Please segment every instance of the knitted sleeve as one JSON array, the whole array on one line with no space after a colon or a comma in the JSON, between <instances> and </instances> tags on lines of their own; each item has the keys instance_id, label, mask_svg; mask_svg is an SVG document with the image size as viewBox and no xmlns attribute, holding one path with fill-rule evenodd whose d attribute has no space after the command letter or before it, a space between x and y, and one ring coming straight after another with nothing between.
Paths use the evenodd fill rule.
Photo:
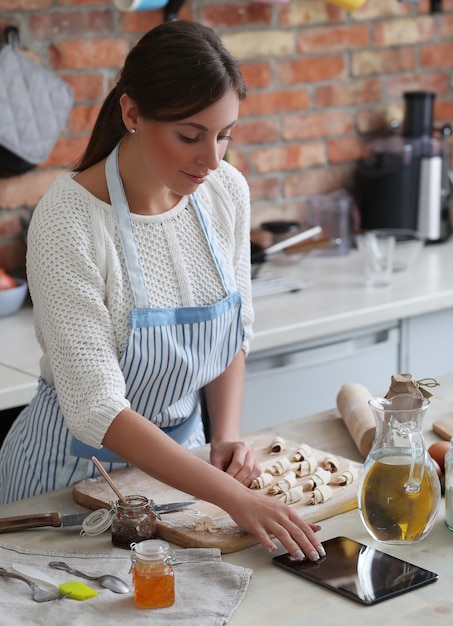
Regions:
<instances>
[{"instance_id":1,"label":"knitted sleeve","mask_svg":"<svg viewBox=\"0 0 453 626\"><path fill-rule=\"evenodd\" d=\"M64 179L58 179L35 209L29 228L27 250L27 275L34 308L35 323L39 329L38 338L50 364L53 380L47 381L54 384L68 426L75 436L95 447L100 447L106 431L117 414L130 405L125 398L125 383L118 362L112 326L104 299L105 283L97 262L96 237L99 242L100 233L93 233L96 225L92 217L93 209L84 197L74 192L72 187L64 184Z\"/></svg>"}]
</instances>

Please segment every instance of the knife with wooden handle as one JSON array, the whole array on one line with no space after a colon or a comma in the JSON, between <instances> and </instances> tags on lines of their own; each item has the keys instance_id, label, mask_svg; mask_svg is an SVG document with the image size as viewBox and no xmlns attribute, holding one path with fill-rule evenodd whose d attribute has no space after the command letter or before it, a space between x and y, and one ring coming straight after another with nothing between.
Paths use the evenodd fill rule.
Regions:
<instances>
[{"instance_id":1,"label":"knife with wooden handle","mask_svg":"<svg viewBox=\"0 0 453 626\"><path fill-rule=\"evenodd\" d=\"M55 512L16 516L0 518L0 533L13 532L28 529L46 527L68 527L81 526L83 522L93 511L65 515ZM162 514L179 511L195 503L195 501L189 501L187 502L177 502L157 505L153 508L157 513Z\"/></svg>"}]
</instances>

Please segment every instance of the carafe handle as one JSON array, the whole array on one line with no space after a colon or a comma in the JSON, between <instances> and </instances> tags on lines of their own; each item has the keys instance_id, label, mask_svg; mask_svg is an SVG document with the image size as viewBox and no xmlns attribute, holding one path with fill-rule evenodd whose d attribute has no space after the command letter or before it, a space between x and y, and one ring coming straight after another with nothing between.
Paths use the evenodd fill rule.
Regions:
<instances>
[{"instance_id":1,"label":"carafe handle","mask_svg":"<svg viewBox=\"0 0 453 626\"><path fill-rule=\"evenodd\" d=\"M407 435L408 436L411 448L411 463L409 477L404 487L407 493L415 493L420 490L423 478L425 465L425 450L423 438L420 431L408 430Z\"/></svg>"}]
</instances>

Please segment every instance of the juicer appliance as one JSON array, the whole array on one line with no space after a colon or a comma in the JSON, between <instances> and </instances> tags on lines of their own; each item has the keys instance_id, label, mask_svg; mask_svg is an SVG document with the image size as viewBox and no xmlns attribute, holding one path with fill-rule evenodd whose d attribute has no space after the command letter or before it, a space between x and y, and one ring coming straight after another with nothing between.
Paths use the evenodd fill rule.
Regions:
<instances>
[{"instance_id":1,"label":"juicer appliance","mask_svg":"<svg viewBox=\"0 0 453 626\"><path fill-rule=\"evenodd\" d=\"M360 214L361 228L365 230L387 228L417 230L427 244L446 241L451 233L450 209L449 150L450 126L446 125L439 129L433 128L433 110L435 93L418 91L404 93L405 108L401 132L393 131L386 136L372 141L368 147L368 156L359 161L355 173L355 198Z\"/></svg>"}]
</instances>

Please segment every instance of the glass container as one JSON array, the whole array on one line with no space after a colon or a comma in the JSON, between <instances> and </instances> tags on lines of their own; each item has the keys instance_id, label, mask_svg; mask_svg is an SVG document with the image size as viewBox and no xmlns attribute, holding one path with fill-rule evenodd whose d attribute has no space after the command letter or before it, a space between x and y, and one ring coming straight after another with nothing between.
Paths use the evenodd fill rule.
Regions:
<instances>
[{"instance_id":1,"label":"glass container","mask_svg":"<svg viewBox=\"0 0 453 626\"><path fill-rule=\"evenodd\" d=\"M422 421L430 402L424 397L408 394L400 394L388 399L384 398L370 398L369 405L376 420L376 434L373 445L365 461L358 486L358 507L361 518L366 528L372 537L381 542L391 544L408 544L423 539L433 527L439 508L441 495L439 478L431 459L425 447L421 429Z\"/></svg>"},{"instance_id":2,"label":"glass container","mask_svg":"<svg viewBox=\"0 0 453 626\"><path fill-rule=\"evenodd\" d=\"M156 515L154 511L154 502L144 496L136 495L125 496L126 504L120 501L118 501L112 505L114 513L112 520L112 541L113 545L120 548L129 549L132 543L155 538L156 532Z\"/></svg>"},{"instance_id":3,"label":"glass container","mask_svg":"<svg viewBox=\"0 0 453 626\"><path fill-rule=\"evenodd\" d=\"M161 608L171 606L175 600L174 570L171 564L174 560L174 553L170 550L167 542L154 539L131 544L131 558L132 564L131 569L134 588L134 598L137 608Z\"/></svg>"}]
</instances>

